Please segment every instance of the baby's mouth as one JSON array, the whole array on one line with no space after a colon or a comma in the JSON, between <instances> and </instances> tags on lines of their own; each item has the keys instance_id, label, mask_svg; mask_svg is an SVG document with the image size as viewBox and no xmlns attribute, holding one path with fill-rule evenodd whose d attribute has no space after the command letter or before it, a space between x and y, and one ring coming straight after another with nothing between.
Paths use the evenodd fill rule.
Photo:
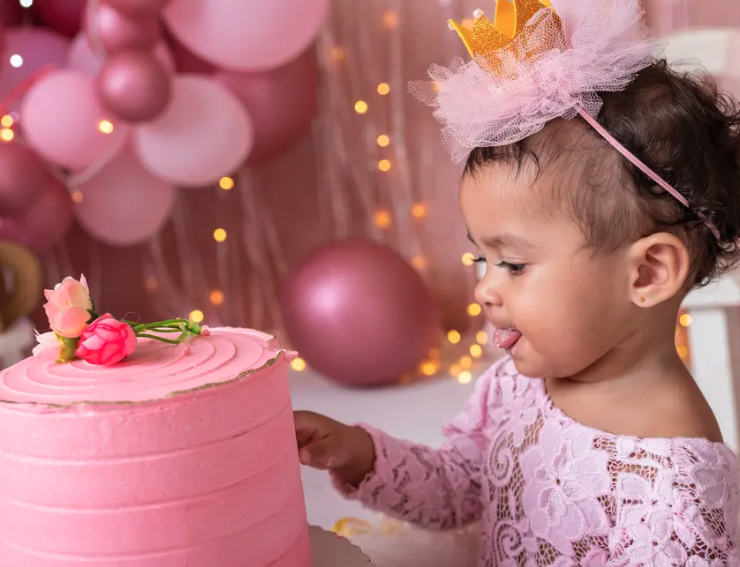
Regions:
<instances>
[{"instance_id":1,"label":"baby's mouth","mask_svg":"<svg viewBox=\"0 0 740 567\"><path fill-rule=\"evenodd\" d=\"M515 345L522 335L519 331L512 327L505 329L496 329L493 334L493 341L496 347L503 350L509 350Z\"/></svg>"}]
</instances>

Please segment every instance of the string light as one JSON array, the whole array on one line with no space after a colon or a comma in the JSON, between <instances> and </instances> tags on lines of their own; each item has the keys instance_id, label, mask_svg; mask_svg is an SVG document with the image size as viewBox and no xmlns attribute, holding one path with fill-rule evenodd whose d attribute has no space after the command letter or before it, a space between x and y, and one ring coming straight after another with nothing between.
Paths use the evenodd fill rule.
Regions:
<instances>
[{"instance_id":1,"label":"string light","mask_svg":"<svg viewBox=\"0 0 740 567\"><path fill-rule=\"evenodd\" d=\"M386 210L381 209L381 210L376 211L373 217L373 221L375 225L382 229L388 228L392 222L392 218L390 212Z\"/></svg>"},{"instance_id":2,"label":"string light","mask_svg":"<svg viewBox=\"0 0 740 567\"><path fill-rule=\"evenodd\" d=\"M158 284L157 280L153 277L148 277L145 281L145 289L150 292L155 290L158 288Z\"/></svg>"},{"instance_id":3,"label":"string light","mask_svg":"<svg viewBox=\"0 0 740 567\"><path fill-rule=\"evenodd\" d=\"M472 379L472 375L471 372L467 371L462 371L457 377L458 382L461 384L466 384L470 383Z\"/></svg>"},{"instance_id":4,"label":"string light","mask_svg":"<svg viewBox=\"0 0 740 567\"><path fill-rule=\"evenodd\" d=\"M21 55L17 54L14 54L10 56L9 61L11 66L15 68L17 68L21 67L23 63L23 59Z\"/></svg>"},{"instance_id":5,"label":"string light","mask_svg":"<svg viewBox=\"0 0 740 567\"><path fill-rule=\"evenodd\" d=\"M392 11L388 11L383 14L383 24L388 28L394 28L398 26L398 14Z\"/></svg>"},{"instance_id":6,"label":"string light","mask_svg":"<svg viewBox=\"0 0 740 567\"><path fill-rule=\"evenodd\" d=\"M359 114L365 114L368 110L368 104L364 101L360 100L355 103L355 111Z\"/></svg>"},{"instance_id":7,"label":"string light","mask_svg":"<svg viewBox=\"0 0 740 567\"><path fill-rule=\"evenodd\" d=\"M391 163L388 159L383 159L378 163L378 167L380 171L386 172L390 170L391 168Z\"/></svg>"},{"instance_id":8,"label":"string light","mask_svg":"<svg viewBox=\"0 0 740 567\"><path fill-rule=\"evenodd\" d=\"M24 8L30 8L33 4L33 0L20 0L20 5Z\"/></svg>"},{"instance_id":9,"label":"string light","mask_svg":"<svg viewBox=\"0 0 740 567\"><path fill-rule=\"evenodd\" d=\"M440 355L440 350L437 348L433 348L428 351L428 357L432 359L438 359Z\"/></svg>"},{"instance_id":10,"label":"string light","mask_svg":"<svg viewBox=\"0 0 740 567\"><path fill-rule=\"evenodd\" d=\"M420 203L417 203L413 205L411 210L412 214L415 218L422 218L424 217L426 213L426 209L424 204Z\"/></svg>"},{"instance_id":11,"label":"string light","mask_svg":"<svg viewBox=\"0 0 740 567\"><path fill-rule=\"evenodd\" d=\"M197 309L190 312L189 317L190 320L196 323L201 323L204 319L204 313L200 310L197 310Z\"/></svg>"},{"instance_id":12,"label":"string light","mask_svg":"<svg viewBox=\"0 0 740 567\"><path fill-rule=\"evenodd\" d=\"M469 351L472 357L476 358L480 358L482 355L482 348L479 344L474 344L470 346Z\"/></svg>"},{"instance_id":13,"label":"string light","mask_svg":"<svg viewBox=\"0 0 740 567\"><path fill-rule=\"evenodd\" d=\"M457 364L453 364L450 368L450 374L455 377L456 377L462 372L462 368Z\"/></svg>"},{"instance_id":14,"label":"string light","mask_svg":"<svg viewBox=\"0 0 740 567\"><path fill-rule=\"evenodd\" d=\"M3 128L0 132L0 139L1 139L5 142L9 142L13 140L14 136L14 134L13 130L7 128Z\"/></svg>"},{"instance_id":15,"label":"string light","mask_svg":"<svg viewBox=\"0 0 740 567\"><path fill-rule=\"evenodd\" d=\"M224 293L219 290L214 290L210 293L209 298L210 302L214 305L221 305L224 301Z\"/></svg>"},{"instance_id":16,"label":"string light","mask_svg":"<svg viewBox=\"0 0 740 567\"><path fill-rule=\"evenodd\" d=\"M13 117L10 115L4 115L0 120L0 125L1 125L6 128L10 128L14 123Z\"/></svg>"},{"instance_id":17,"label":"string light","mask_svg":"<svg viewBox=\"0 0 740 567\"><path fill-rule=\"evenodd\" d=\"M234 187L235 183L233 179L230 177L224 176L226 177L222 177L219 181L219 187L224 190L230 190Z\"/></svg>"},{"instance_id":18,"label":"string light","mask_svg":"<svg viewBox=\"0 0 740 567\"><path fill-rule=\"evenodd\" d=\"M427 259L423 256L419 255L413 257L410 262L413 267L418 270L424 269L427 265Z\"/></svg>"},{"instance_id":19,"label":"string light","mask_svg":"<svg viewBox=\"0 0 740 567\"><path fill-rule=\"evenodd\" d=\"M469 356L464 356L460 358L460 363L459 361L460 366L464 369L468 369L471 368L472 364L472 358Z\"/></svg>"},{"instance_id":20,"label":"string light","mask_svg":"<svg viewBox=\"0 0 740 567\"><path fill-rule=\"evenodd\" d=\"M472 253L468 252L467 252L462 255L462 261L463 265L468 266L470 266L474 264L475 257Z\"/></svg>"},{"instance_id":21,"label":"string light","mask_svg":"<svg viewBox=\"0 0 740 567\"><path fill-rule=\"evenodd\" d=\"M378 136L377 141L378 146L382 147L386 147L390 144L390 140L389 136L385 135L382 135Z\"/></svg>"},{"instance_id":22,"label":"string light","mask_svg":"<svg viewBox=\"0 0 740 567\"><path fill-rule=\"evenodd\" d=\"M386 83L382 83L378 85L377 90L378 93L383 96L388 94L390 91L390 86Z\"/></svg>"},{"instance_id":23,"label":"string light","mask_svg":"<svg viewBox=\"0 0 740 567\"><path fill-rule=\"evenodd\" d=\"M226 231L222 228L216 228L218 229L214 230L213 237L217 242L222 242L226 240L227 236L227 235Z\"/></svg>"},{"instance_id":24,"label":"string light","mask_svg":"<svg viewBox=\"0 0 740 567\"><path fill-rule=\"evenodd\" d=\"M109 134L113 132L114 130L114 125L108 120L100 120L98 124L99 131L105 134Z\"/></svg>"},{"instance_id":25,"label":"string light","mask_svg":"<svg viewBox=\"0 0 740 567\"><path fill-rule=\"evenodd\" d=\"M420 370L424 375L428 376L432 376L438 372L439 368L439 364L435 361L425 361L420 365Z\"/></svg>"},{"instance_id":26,"label":"string light","mask_svg":"<svg viewBox=\"0 0 740 567\"><path fill-rule=\"evenodd\" d=\"M487 344L488 340L488 336L486 332L484 331L480 331L476 333L476 340L480 345L484 345Z\"/></svg>"},{"instance_id":27,"label":"string light","mask_svg":"<svg viewBox=\"0 0 740 567\"><path fill-rule=\"evenodd\" d=\"M305 361L300 358L296 358L292 360L290 364L292 369L299 372L305 370L307 365Z\"/></svg>"},{"instance_id":28,"label":"string light","mask_svg":"<svg viewBox=\"0 0 740 567\"><path fill-rule=\"evenodd\" d=\"M343 61L345 57L345 53L344 49L340 46L333 46L330 51L330 56L333 61L338 62Z\"/></svg>"},{"instance_id":29,"label":"string light","mask_svg":"<svg viewBox=\"0 0 740 567\"><path fill-rule=\"evenodd\" d=\"M71 198L74 203L79 204L83 202L84 198L84 196L82 192L78 190L74 190L71 194Z\"/></svg>"},{"instance_id":30,"label":"string light","mask_svg":"<svg viewBox=\"0 0 740 567\"><path fill-rule=\"evenodd\" d=\"M691 325L692 321L692 316L687 313L685 313L680 316L679 321L680 325L684 327L687 327Z\"/></svg>"},{"instance_id":31,"label":"string light","mask_svg":"<svg viewBox=\"0 0 740 567\"><path fill-rule=\"evenodd\" d=\"M461 336L459 332L455 330L452 330L447 333L447 338L450 343L455 344L459 343L461 339Z\"/></svg>"},{"instance_id":32,"label":"string light","mask_svg":"<svg viewBox=\"0 0 740 567\"><path fill-rule=\"evenodd\" d=\"M471 316L477 316L481 314L482 309L480 305L476 303L472 304L470 304L467 309L468 314Z\"/></svg>"}]
</instances>

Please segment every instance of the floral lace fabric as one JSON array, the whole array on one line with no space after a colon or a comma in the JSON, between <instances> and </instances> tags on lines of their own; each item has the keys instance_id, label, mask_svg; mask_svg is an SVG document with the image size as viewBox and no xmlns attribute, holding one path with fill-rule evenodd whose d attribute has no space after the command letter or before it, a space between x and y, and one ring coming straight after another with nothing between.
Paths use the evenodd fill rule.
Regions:
<instances>
[{"instance_id":1,"label":"floral lace fabric","mask_svg":"<svg viewBox=\"0 0 740 567\"><path fill-rule=\"evenodd\" d=\"M481 520L480 567L670 566L711 567L740 564L736 543L738 504L738 466L733 452L723 445L699 439L641 439L607 434L578 424L552 405L542 381L520 377L509 359L504 359L481 377L463 412L444 428L448 442L439 450L401 441L367 427L376 444L376 468L356 490L338 484L339 490L372 508L424 528L440 530L456 528Z\"/></svg>"}]
</instances>

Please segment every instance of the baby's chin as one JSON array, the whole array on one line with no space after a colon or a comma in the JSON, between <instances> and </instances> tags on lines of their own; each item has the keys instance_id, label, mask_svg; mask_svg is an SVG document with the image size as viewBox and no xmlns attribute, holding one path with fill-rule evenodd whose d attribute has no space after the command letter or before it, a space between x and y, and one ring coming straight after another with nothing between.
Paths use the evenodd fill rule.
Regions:
<instances>
[{"instance_id":1,"label":"baby's chin","mask_svg":"<svg viewBox=\"0 0 740 567\"><path fill-rule=\"evenodd\" d=\"M521 376L536 379L544 379L557 378L568 375L563 367L562 361L553 360L538 353L526 339L526 337L522 337L517 343L514 348L507 352L511 358L517 371Z\"/></svg>"}]
</instances>

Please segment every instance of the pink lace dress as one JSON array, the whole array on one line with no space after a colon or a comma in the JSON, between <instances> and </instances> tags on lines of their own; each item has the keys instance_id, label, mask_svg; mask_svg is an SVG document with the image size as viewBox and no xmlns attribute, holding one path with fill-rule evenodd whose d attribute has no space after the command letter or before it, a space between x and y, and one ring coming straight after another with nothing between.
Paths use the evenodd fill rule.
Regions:
<instances>
[{"instance_id":1,"label":"pink lace dress","mask_svg":"<svg viewBox=\"0 0 740 567\"><path fill-rule=\"evenodd\" d=\"M738 469L734 453L723 445L699 439L641 439L607 434L576 423L552 405L542 381L519 377L511 361L504 359L481 377L463 412L444 428L448 441L440 450L401 441L368 427L377 448L376 468L356 490L337 484L342 492L372 508L427 529L446 530L481 521L480 567L663 566L715 567L740 564L735 538L738 509Z\"/></svg>"}]
</instances>

